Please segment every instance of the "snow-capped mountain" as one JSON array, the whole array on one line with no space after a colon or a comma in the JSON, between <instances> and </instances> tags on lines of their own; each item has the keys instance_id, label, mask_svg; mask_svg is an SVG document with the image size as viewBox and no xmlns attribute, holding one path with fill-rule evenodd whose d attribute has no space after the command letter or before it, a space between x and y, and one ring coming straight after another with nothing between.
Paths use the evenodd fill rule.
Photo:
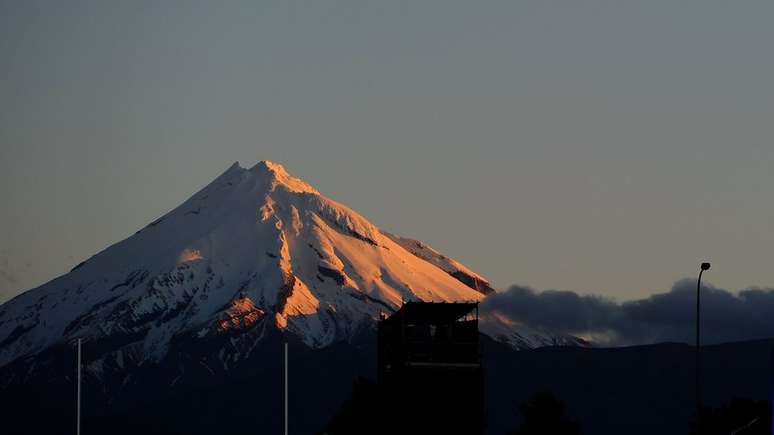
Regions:
<instances>
[{"instance_id":1,"label":"snow-capped mountain","mask_svg":"<svg viewBox=\"0 0 774 435\"><path fill-rule=\"evenodd\" d=\"M100 252L61 277L17 297L0 306L0 366L20 358L32 356L52 346L81 338L100 345L104 356L120 367L129 359L137 363L165 358L173 343L183 338L197 340L227 339L220 356L224 365L235 364L269 329L289 332L314 349L342 340L350 340L360 332L373 327L381 312L390 313L407 300L444 301L477 301L493 290L487 279L420 242L383 232L355 211L320 194L314 187L291 175L278 163L263 161L248 169L235 164L187 201L128 238ZM482 331L520 348L573 342L572 337L558 337L491 319L482 319Z\"/></svg>"}]
</instances>

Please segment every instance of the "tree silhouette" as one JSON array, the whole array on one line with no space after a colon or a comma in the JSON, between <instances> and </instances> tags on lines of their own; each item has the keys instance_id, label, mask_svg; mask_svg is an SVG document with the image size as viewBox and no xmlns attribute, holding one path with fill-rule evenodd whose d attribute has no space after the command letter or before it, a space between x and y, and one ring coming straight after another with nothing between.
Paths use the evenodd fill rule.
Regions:
<instances>
[{"instance_id":1,"label":"tree silhouette","mask_svg":"<svg viewBox=\"0 0 774 435\"><path fill-rule=\"evenodd\" d=\"M524 420L521 426L513 435L580 435L580 426L578 422L568 417L565 413L565 403L549 392L543 392L533 396L526 402L521 404L519 408Z\"/></svg>"},{"instance_id":2,"label":"tree silhouette","mask_svg":"<svg viewBox=\"0 0 774 435\"><path fill-rule=\"evenodd\" d=\"M381 407L381 399L378 390L378 386L374 383L364 378L359 377L354 381L352 395L351 399L344 403L337 415L330 421L323 434L332 435L357 435L365 433L381 434L384 428L379 426L374 427L374 423L379 421L378 413Z\"/></svg>"}]
</instances>

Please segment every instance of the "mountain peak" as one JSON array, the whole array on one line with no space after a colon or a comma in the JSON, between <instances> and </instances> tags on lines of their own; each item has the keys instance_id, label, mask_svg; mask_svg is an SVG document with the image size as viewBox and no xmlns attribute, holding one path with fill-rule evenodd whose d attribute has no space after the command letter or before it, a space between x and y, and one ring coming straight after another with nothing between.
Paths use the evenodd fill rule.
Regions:
<instances>
[{"instance_id":1,"label":"mountain peak","mask_svg":"<svg viewBox=\"0 0 774 435\"><path fill-rule=\"evenodd\" d=\"M252 169L254 170L258 169L262 169L274 172L287 174L285 167L280 163L269 160L261 160L254 165Z\"/></svg>"},{"instance_id":2,"label":"mountain peak","mask_svg":"<svg viewBox=\"0 0 774 435\"><path fill-rule=\"evenodd\" d=\"M289 191L301 193L305 192L307 193L320 194L315 188L304 181L290 174L282 164L268 160L261 160L252 167L249 171L267 178L274 187L278 184L284 185Z\"/></svg>"}]
</instances>

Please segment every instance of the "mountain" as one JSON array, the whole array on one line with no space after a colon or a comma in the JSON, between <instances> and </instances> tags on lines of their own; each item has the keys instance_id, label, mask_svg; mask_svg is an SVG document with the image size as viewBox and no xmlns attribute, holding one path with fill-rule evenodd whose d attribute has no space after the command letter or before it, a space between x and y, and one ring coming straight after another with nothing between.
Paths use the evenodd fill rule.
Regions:
<instances>
[{"instance_id":1,"label":"mountain","mask_svg":"<svg viewBox=\"0 0 774 435\"><path fill-rule=\"evenodd\" d=\"M226 370L242 361L271 330L292 334L310 348L320 348L370 332L381 313L390 313L407 300L444 301L478 301L495 290L485 278L421 242L384 232L353 210L319 193L314 187L288 173L282 165L263 160L247 170L236 163L184 203L131 236L84 261L62 277L24 293L0 306L0 367L18 359L30 358L48 349L81 338L101 352L100 364L94 363L91 370L103 370L106 363L116 369L163 360L178 343L209 343L218 357L211 363ZM554 335L504 323L494 318L483 318L481 330L519 349L544 345L576 343L574 338Z\"/></svg>"}]
</instances>

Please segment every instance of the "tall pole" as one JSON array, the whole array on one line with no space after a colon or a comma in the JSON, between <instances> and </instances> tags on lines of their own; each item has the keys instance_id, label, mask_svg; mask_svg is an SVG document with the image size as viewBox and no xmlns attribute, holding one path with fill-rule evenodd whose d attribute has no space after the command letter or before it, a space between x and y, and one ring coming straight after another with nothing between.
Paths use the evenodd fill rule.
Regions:
<instances>
[{"instance_id":1,"label":"tall pole","mask_svg":"<svg viewBox=\"0 0 774 435\"><path fill-rule=\"evenodd\" d=\"M288 344L285 340L284 347L284 434L287 435L289 434L288 429Z\"/></svg>"},{"instance_id":2,"label":"tall pole","mask_svg":"<svg viewBox=\"0 0 774 435\"><path fill-rule=\"evenodd\" d=\"M702 404L700 378L700 299L701 279L704 271L709 270L711 263L705 262L700 265L700 271L697 282L696 301L696 320L695 371L695 386L696 418L696 434L701 435L701 412Z\"/></svg>"},{"instance_id":3,"label":"tall pole","mask_svg":"<svg viewBox=\"0 0 774 435\"><path fill-rule=\"evenodd\" d=\"M76 429L76 435L80 435L81 431L81 361L82 357L81 348L81 338L79 338L77 342L77 366L76 370L77 374L77 406Z\"/></svg>"}]
</instances>

